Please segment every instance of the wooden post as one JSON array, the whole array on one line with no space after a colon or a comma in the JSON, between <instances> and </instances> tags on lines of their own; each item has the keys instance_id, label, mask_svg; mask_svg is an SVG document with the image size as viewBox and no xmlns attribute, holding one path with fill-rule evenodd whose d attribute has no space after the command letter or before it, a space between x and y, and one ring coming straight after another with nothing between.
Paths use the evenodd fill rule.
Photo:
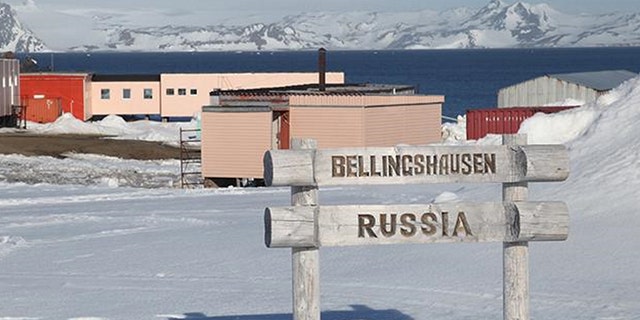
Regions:
<instances>
[{"instance_id":1,"label":"wooden post","mask_svg":"<svg viewBox=\"0 0 640 320\"><path fill-rule=\"evenodd\" d=\"M529 261L528 242L525 241L521 242L507 242L503 243L503 320L529 320ZM528 197L528 182L503 183L503 201L507 202L526 201ZM527 144L527 135L503 135L503 145L514 146ZM515 223L513 227L518 228L519 223ZM517 233L519 230L512 230L512 233Z\"/></svg>"},{"instance_id":2,"label":"wooden post","mask_svg":"<svg viewBox=\"0 0 640 320\"><path fill-rule=\"evenodd\" d=\"M293 320L320 320L320 296L319 263L319 249L316 247L306 247L302 248L292 248L292 259L293 313ZM292 206L317 206L318 198L318 188L315 186L293 186L291 189L291 202ZM292 139L292 149L316 149L316 141L309 139Z\"/></svg>"}]
</instances>

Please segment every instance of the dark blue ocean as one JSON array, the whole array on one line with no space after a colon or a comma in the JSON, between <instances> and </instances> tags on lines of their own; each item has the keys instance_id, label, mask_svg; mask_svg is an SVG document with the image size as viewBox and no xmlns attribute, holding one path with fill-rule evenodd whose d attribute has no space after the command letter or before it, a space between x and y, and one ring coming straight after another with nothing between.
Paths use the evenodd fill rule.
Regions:
<instances>
[{"instance_id":1,"label":"dark blue ocean","mask_svg":"<svg viewBox=\"0 0 640 320\"><path fill-rule=\"evenodd\" d=\"M640 73L640 47L626 48L516 49L446 50L394 51L329 51L327 55L327 70L332 71L344 71L348 83L382 83L415 85L420 93L445 95L446 102L442 114L453 118L469 109L496 107L497 92L500 88L547 74L622 69ZM291 72L296 71L315 72L317 68L317 51L299 51L295 52L192 52L170 53L60 53L32 54L41 68L62 72L76 71L103 74L154 74L166 72Z\"/></svg>"}]
</instances>

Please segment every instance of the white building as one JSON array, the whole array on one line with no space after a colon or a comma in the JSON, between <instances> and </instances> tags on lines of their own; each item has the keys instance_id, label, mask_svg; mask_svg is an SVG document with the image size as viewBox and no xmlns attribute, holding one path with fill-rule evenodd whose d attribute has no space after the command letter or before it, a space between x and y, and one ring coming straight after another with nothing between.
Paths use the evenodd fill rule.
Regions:
<instances>
[{"instance_id":1,"label":"white building","mask_svg":"<svg viewBox=\"0 0 640 320\"><path fill-rule=\"evenodd\" d=\"M611 70L609 71L604 71L558 74L546 75L507 87L499 90L498 97L498 108L558 105L568 100L579 101L586 103L593 101L603 94L618 86L622 83L639 75L625 70Z\"/></svg>"},{"instance_id":2,"label":"white building","mask_svg":"<svg viewBox=\"0 0 640 320\"><path fill-rule=\"evenodd\" d=\"M20 89L19 72L20 70L19 61L15 59L0 59L0 74L2 83L0 89L0 127L12 126L16 126L16 119L14 115L14 106L20 105Z\"/></svg>"}]
</instances>

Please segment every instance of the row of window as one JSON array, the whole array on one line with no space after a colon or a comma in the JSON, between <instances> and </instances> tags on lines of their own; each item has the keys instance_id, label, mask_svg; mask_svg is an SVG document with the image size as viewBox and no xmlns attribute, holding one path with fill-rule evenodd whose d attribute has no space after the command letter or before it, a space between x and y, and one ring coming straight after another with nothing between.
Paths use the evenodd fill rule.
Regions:
<instances>
[{"instance_id":1,"label":"row of window","mask_svg":"<svg viewBox=\"0 0 640 320\"><path fill-rule=\"evenodd\" d=\"M166 95L171 96L175 95L176 91L174 88L167 88L166 91ZM177 95L181 95L182 96L186 95L187 91L187 89L185 88L178 88L177 91ZM189 90L190 94L190 95L194 96L198 94L198 90L193 88Z\"/></svg>"},{"instance_id":2,"label":"row of window","mask_svg":"<svg viewBox=\"0 0 640 320\"><path fill-rule=\"evenodd\" d=\"M111 99L111 89L101 89L101 99L106 100ZM153 90L149 88L145 88L143 91L143 99L153 99ZM131 99L131 89L126 88L122 90L122 99ZM177 88L177 95L184 96L188 93L186 88ZM176 95L176 90L172 88L166 88L166 95L171 96ZM190 95L194 96L198 94L198 89L190 89L189 92Z\"/></svg>"},{"instance_id":3,"label":"row of window","mask_svg":"<svg viewBox=\"0 0 640 320\"><path fill-rule=\"evenodd\" d=\"M143 90L143 98L146 99L153 99L153 90L150 88L146 88L144 89ZM101 89L101 99L106 100L110 99L111 97L111 90L109 89ZM131 89L125 89L122 89L122 99L131 99Z\"/></svg>"}]
</instances>

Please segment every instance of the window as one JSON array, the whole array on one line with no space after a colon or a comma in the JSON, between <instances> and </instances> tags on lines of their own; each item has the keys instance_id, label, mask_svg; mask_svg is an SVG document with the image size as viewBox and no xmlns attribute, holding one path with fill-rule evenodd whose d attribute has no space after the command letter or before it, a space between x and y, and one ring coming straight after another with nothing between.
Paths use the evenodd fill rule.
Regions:
<instances>
[{"instance_id":1,"label":"window","mask_svg":"<svg viewBox=\"0 0 640 320\"><path fill-rule=\"evenodd\" d=\"M175 94L175 90L172 88L167 88L166 91L166 95L167 95L171 96Z\"/></svg>"},{"instance_id":2,"label":"window","mask_svg":"<svg viewBox=\"0 0 640 320\"><path fill-rule=\"evenodd\" d=\"M186 89L184 88L179 88L178 91L178 95L184 96L185 94L186 96Z\"/></svg>"},{"instance_id":3,"label":"window","mask_svg":"<svg viewBox=\"0 0 640 320\"><path fill-rule=\"evenodd\" d=\"M198 94L198 90L196 89L192 89L194 88L190 89L190 95L195 96Z\"/></svg>"},{"instance_id":4,"label":"window","mask_svg":"<svg viewBox=\"0 0 640 320\"><path fill-rule=\"evenodd\" d=\"M131 89L123 89L122 94L122 98L125 99L130 99L131 97Z\"/></svg>"},{"instance_id":5,"label":"window","mask_svg":"<svg viewBox=\"0 0 640 320\"><path fill-rule=\"evenodd\" d=\"M144 89L143 90L143 98L146 99L153 99L153 90L150 88L146 88Z\"/></svg>"},{"instance_id":6,"label":"window","mask_svg":"<svg viewBox=\"0 0 640 320\"><path fill-rule=\"evenodd\" d=\"M106 99L110 99L110 89L101 89L101 99L108 100Z\"/></svg>"}]
</instances>

